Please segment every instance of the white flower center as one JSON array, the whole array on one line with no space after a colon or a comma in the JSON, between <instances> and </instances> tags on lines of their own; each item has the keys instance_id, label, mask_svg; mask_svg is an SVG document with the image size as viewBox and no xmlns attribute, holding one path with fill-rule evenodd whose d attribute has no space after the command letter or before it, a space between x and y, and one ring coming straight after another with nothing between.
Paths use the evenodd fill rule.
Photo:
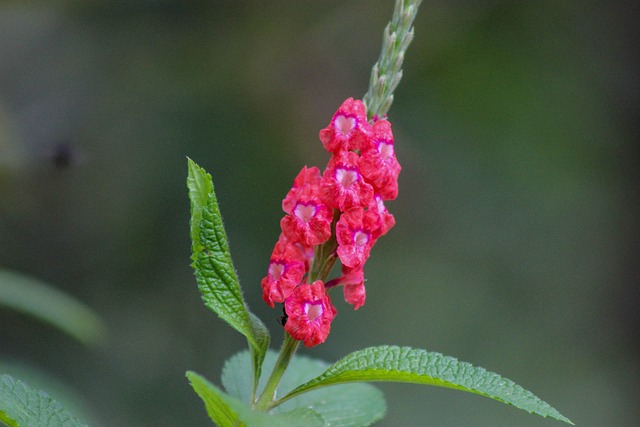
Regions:
<instances>
[{"instance_id":1,"label":"white flower center","mask_svg":"<svg viewBox=\"0 0 640 427\"><path fill-rule=\"evenodd\" d=\"M307 224L314 216L316 212L316 207L312 204L307 205L303 204L297 204L294 210L294 215L301 220Z\"/></svg>"},{"instance_id":2,"label":"white flower center","mask_svg":"<svg viewBox=\"0 0 640 427\"><path fill-rule=\"evenodd\" d=\"M345 188L349 188L353 183L357 181L358 177L358 172L354 170L344 169L336 169L336 178L339 183Z\"/></svg>"},{"instance_id":3,"label":"white flower center","mask_svg":"<svg viewBox=\"0 0 640 427\"><path fill-rule=\"evenodd\" d=\"M336 117L334 124L336 130L344 136L346 136L355 128L356 122L355 117L349 117L342 115Z\"/></svg>"},{"instance_id":4,"label":"white flower center","mask_svg":"<svg viewBox=\"0 0 640 427\"><path fill-rule=\"evenodd\" d=\"M380 142L378 149L380 156L384 159L388 159L392 157L394 153L394 148L393 144L381 143Z\"/></svg>"},{"instance_id":5,"label":"white flower center","mask_svg":"<svg viewBox=\"0 0 640 427\"><path fill-rule=\"evenodd\" d=\"M369 234L362 231L356 231L354 235L354 241L357 246L364 246L368 243L369 239Z\"/></svg>"},{"instance_id":6,"label":"white flower center","mask_svg":"<svg viewBox=\"0 0 640 427\"><path fill-rule=\"evenodd\" d=\"M322 316L323 312L322 304L320 303L306 303L304 306L304 311L310 321L312 322Z\"/></svg>"},{"instance_id":7,"label":"white flower center","mask_svg":"<svg viewBox=\"0 0 640 427\"><path fill-rule=\"evenodd\" d=\"M284 272L285 268L285 265L280 263L271 263L269 266L269 275L275 280L279 280Z\"/></svg>"}]
</instances>

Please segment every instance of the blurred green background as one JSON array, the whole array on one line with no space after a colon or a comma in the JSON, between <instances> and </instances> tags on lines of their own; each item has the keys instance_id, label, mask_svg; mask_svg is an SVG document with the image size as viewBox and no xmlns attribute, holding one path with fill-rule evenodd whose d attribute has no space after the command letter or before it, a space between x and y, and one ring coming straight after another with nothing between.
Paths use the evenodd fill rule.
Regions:
<instances>
[{"instance_id":1,"label":"blurred green background","mask_svg":"<svg viewBox=\"0 0 640 427\"><path fill-rule=\"evenodd\" d=\"M0 266L44 280L89 305L105 320L109 335L102 345L90 347L28 316L0 307L0 369L48 390L93 426L211 426L200 400L191 390L183 374L190 368L217 382L224 360L245 346L244 340L201 304L189 263L186 155L212 173L239 275L249 304L271 328L276 348L281 340L275 311L262 302L259 286L279 232L280 202L303 164L324 167L328 158L316 136L345 98L363 96L392 7L392 1L242 1L116 0L3 2L0 7ZM635 425L640 417L640 324L638 190L638 33L634 27L639 8L635 2L574 1L424 0L415 25L416 38L407 54L404 77L390 111L402 173L399 199L388 204L398 223L377 245L366 267L368 303L356 313L342 301L335 301L339 311L327 344L302 352L331 361L351 351L370 345L400 344L442 352L505 375L545 399L581 427ZM542 426L561 425L480 397L449 390L382 383L390 408L381 426Z\"/></svg>"}]
</instances>

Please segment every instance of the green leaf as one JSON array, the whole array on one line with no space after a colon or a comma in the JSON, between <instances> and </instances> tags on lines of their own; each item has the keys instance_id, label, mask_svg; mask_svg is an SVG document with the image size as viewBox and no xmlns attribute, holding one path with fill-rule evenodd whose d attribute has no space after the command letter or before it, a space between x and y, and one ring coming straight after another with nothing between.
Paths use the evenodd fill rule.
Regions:
<instances>
[{"instance_id":1,"label":"green leaf","mask_svg":"<svg viewBox=\"0 0 640 427\"><path fill-rule=\"evenodd\" d=\"M225 394L214 385L210 383L205 379L194 372L188 371L186 375L190 382L192 387L204 402L206 410L213 422L220 426L226 426L241 425L239 416L233 409L231 403L231 398Z\"/></svg>"},{"instance_id":2,"label":"green leaf","mask_svg":"<svg viewBox=\"0 0 640 427\"><path fill-rule=\"evenodd\" d=\"M12 427L78 427L87 426L66 412L58 402L42 391L32 389L24 383L7 375L0 375L0 421Z\"/></svg>"},{"instance_id":3,"label":"green leaf","mask_svg":"<svg viewBox=\"0 0 640 427\"><path fill-rule=\"evenodd\" d=\"M74 298L64 293L52 286L34 278L18 273L0 269L0 304L35 317L58 328L78 340L86 344L97 344L103 341L106 329L100 318L89 308Z\"/></svg>"},{"instance_id":4,"label":"green leaf","mask_svg":"<svg viewBox=\"0 0 640 427\"><path fill-rule=\"evenodd\" d=\"M188 178L187 182L191 207L190 232L192 243L192 266L194 267L199 289L206 306L211 309L222 319L246 337L253 356L254 390L257 386L265 353L269 346L270 338L268 330L260 320L250 312L243 298L240 286L233 265L227 241L227 237L218 205L211 176L194 162L188 158Z\"/></svg>"},{"instance_id":5,"label":"green leaf","mask_svg":"<svg viewBox=\"0 0 640 427\"><path fill-rule=\"evenodd\" d=\"M220 427L235 426L268 427L321 427L326 425L325 419L311 408L301 408L282 413L255 412L248 405L233 397L223 392L216 386L194 372L187 372L191 385L204 402L210 418ZM249 355L245 352L248 363Z\"/></svg>"},{"instance_id":6,"label":"green leaf","mask_svg":"<svg viewBox=\"0 0 640 427\"><path fill-rule=\"evenodd\" d=\"M211 176L190 159L188 159L188 172L187 185L189 193L191 215L190 222L190 235L192 243L192 261L196 260L199 253L204 249L200 243L200 223L202 219L202 209L207 206L210 193L214 195L214 190Z\"/></svg>"},{"instance_id":7,"label":"green leaf","mask_svg":"<svg viewBox=\"0 0 640 427\"><path fill-rule=\"evenodd\" d=\"M0 373L6 374L27 384L33 388L44 390L51 396L55 396L55 399L71 414L91 425L95 418L85 396L80 394L77 389L63 380L55 377L50 371L41 369L25 360L14 360L4 359L0 357Z\"/></svg>"},{"instance_id":8,"label":"green leaf","mask_svg":"<svg viewBox=\"0 0 640 427\"><path fill-rule=\"evenodd\" d=\"M332 365L322 374L298 387L282 398L283 401L318 388L338 384L367 381L388 381L413 383L446 387L478 394L512 405L531 413L574 424L548 404L513 382L494 373L448 356L424 350L393 346L379 346L365 349L351 353Z\"/></svg>"},{"instance_id":9,"label":"green leaf","mask_svg":"<svg viewBox=\"0 0 640 427\"><path fill-rule=\"evenodd\" d=\"M384 398L381 392L373 386L368 384L344 384L329 388L322 388L296 397L275 408L272 412L279 413L294 410L298 408L311 408L322 416L326 424L335 427L359 427L368 426L384 417L386 409ZM244 351L235 355L226 362L222 374L222 383L225 389L230 395L243 401L249 401L251 390L251 382L246 373L250 365L250 356L248 352ZM280 383L278 394L283 396L288 391L322 373L330 364L303 356L296 355L291 361ZM264 369L268 371L272 370L278 356L276 352L268 351L264 363ZM267 378L263 378L259 387L263 389Z\"/></svg>"}]
</instances>

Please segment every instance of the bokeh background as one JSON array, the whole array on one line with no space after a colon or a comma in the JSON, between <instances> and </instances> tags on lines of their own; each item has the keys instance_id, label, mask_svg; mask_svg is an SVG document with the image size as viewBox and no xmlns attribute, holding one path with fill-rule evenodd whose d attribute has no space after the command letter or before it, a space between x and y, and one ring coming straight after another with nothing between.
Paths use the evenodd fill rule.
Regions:
<instances>
[{"instance_id":1,"label":"bokeh background","mask_svg":"<svg viewBox=\"0 0 640 427\"><path fill-rule=\"evenodd\" d=\"M200 400L191 390L183 374L190 368L217 382L224 360L245 346L244 339L202 306L189 263L186 155L212 173L240 279L250 306L271 327L276 348L281 340L276 315L261 300L259 285L279 231L280 203L302 165L324 166L328 158L316 136L345 98L363 96L393 4L389 0L307 1L237 1L122 0L1 2L0 8L0 267L41 279L87 304L104 320L109 335L99 346L88 346L29 316L0 306L0 361L4 370L46 389L92 426L211 426ZM399 198L388 205L398 225L377 244L367 265L367 304L355 313L342 301L327 344L301 352L331 361L351 351L370 345L400 344L442 352L505 375L545 399L580 426L634 426L640 418L640 323L638 195L638 5L634 2L574 1L424 0L415 25L416 37L406 57L404 77L390 111L402 173ZM474 395L426 386L382 384L390 408L381 426L549 426L558 424Z\"/></svg>"}]
</instances>

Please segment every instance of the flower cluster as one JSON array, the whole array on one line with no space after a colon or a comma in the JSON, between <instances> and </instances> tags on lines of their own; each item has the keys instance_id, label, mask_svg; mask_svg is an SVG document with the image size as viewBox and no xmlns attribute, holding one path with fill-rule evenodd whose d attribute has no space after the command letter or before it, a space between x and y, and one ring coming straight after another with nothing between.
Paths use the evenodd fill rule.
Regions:
<instances>
[{"instance_id":1,"label":"flower cluster","mask_svg":"<svg viewBox=\"0 0 640 427\"><path fill-rule=\"evenodd\" d=\"M362 101L349 98L338 109L328 126L320 131L319 136L324 148L332 155L323 173L316 167L304 167L295 179L293 186L281 204L286 214L280 223L282 233L272 253L267 275L262 281L263 299L272 307L277 303L284 303L286 318L285 329L293 338L302 341L307 348L324 342L329 333L331 322L337 313L326 290L342 284L345 300L357 309L365 303L364 265L375 242L395 224L394 217L387 210L383 202L395 199L398 193L397 179L401 169L394 152L394 142L390 122L374 117L372 124L367 120L366 107ZM342 262L342 274L337 278L324 283L337 258Z\"/></svg>"}]
</instances>

